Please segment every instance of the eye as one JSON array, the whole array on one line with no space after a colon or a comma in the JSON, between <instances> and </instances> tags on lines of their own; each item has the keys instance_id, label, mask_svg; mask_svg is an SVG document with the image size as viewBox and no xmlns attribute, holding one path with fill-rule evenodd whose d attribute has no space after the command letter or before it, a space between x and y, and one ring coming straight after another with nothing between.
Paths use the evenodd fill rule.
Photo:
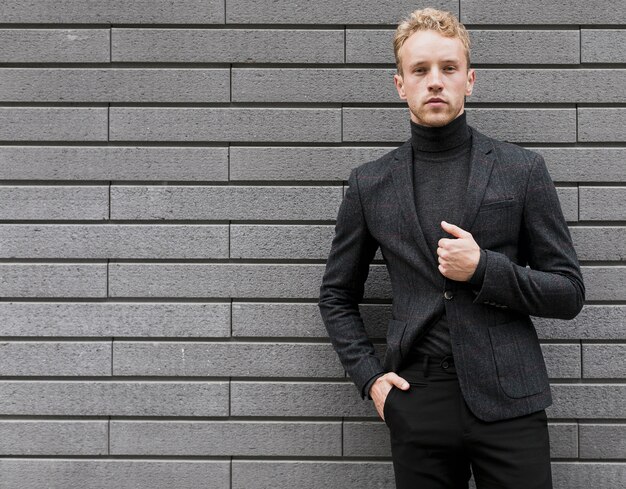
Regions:
<instances>
[{"instance_id":1,"label":"eye","mask_svg":"<svg viewBox=\"0 0 626 489\"><path fill-rule=\"evenodd\" d=\"M456 68L453 66L448 66L444 68L446 69L444 70L449 71L454 71Z\"/></svg>"},{"instance_id":2,"label":"eye","mask_svg":"<svg viewBox=\"0 0 626 489\"><path fill-rule=\"evenodd\" d=\"M425 69L421 67L419 67L415 69L415 73L419 74L423 74L425 71Z\"/></svg>"}]
</instances>

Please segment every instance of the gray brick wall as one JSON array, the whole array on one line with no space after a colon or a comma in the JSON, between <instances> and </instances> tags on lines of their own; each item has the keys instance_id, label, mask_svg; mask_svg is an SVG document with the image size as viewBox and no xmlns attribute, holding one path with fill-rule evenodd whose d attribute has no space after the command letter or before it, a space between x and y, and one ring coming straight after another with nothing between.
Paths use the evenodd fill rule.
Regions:
<instances>
[{"instance_id":1,"label":"gray brick wall","mask_svg":"<svg viewBox=\"0 0 626 489\"><path fill-rule=\"evenodd\" d=\"M170 489L393 488L388 432L370 401L361 401L330 345L316 306L320 283L349 169L388 151L408 137L408 111L392 86L394 25L414 8L429 5L421 1L155 0L88 2L77 0L5 0L0 3L0 481L1 489L86 488ZM474 95L468 99L468 121L485 132L544 154L571 230L587 285L587 304L575 320L535 319L553 386L554 404L548 409L556 489L623 489L626 478L626 265L626 3L612 0L502 1L434 0L430 5L454 11L470 29L477 80ZM370 336L382 356L392 293L380 252L371 267L362 310Z\"/></svg>"}]
</instances>

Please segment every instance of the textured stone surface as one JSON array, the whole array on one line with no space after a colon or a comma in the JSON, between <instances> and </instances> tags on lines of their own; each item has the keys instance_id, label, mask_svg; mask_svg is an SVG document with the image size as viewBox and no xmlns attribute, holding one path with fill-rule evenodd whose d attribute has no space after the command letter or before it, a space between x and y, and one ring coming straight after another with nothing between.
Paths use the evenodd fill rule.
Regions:
<instances>
[{"instance_id":1,"label":"textured stone surface","mask_svg":"<svg viewBox=\"0 0 626 489\"><path fill-rule=\"evenodd\" d=\"M74 224L70 225L56 224L6 224L0 227L0 257L17 258L35 258L114 259L118 258L131 259L175 259L180 258L193 259L216 258L228 258L229 229L227 225L139 225L126 224L96 225Z\"/></svg>"},{"instance_id":2,"label":"textured stone surface","mask_svg":"<svg viewBox=\"0 0 626 489\"><path fill-rule=\"evenodd\" d=\"M0 336L11 336L116 337L225 337L230 334L230 304L214 302L208 303L191 303L115 302L0 302Z\"/></svg>"},{"instance_id":3,"label":"textured stone surface","mask_svg":"<svg viewBox=\"0 0 626 489\"><path fill-rule=\"evenodd\" d=\"M334 421L315 422L257 421L121 421L111 420L111 455L136 455L249 456L292 456L296 453L300 456L341 456L341 423Z\"/></svg>"},{"instance_id":4,"label":"textured stone surface","mask_svg":"<svg viewBox=\"0 0 626 489\"><path fill-rule=\"evenodd\" d=\"M341 202L341 186L318 187L314 186L199 186L143 186L119 185L111 187L111 219L217 219L222 220L267 219L298 220L335 219Z\"/></svg>"},{"instance_id":5,"label":"textured stone surface","mask_svg":"<svg viewBox=\"0 0 626 489\"><path fill-rule=\"evenodd\" d=\"M266 29L156 29L112 28L111 40L112 60L127 62L191 62L214 63L344 63L344 30Z\"/></svg>"},{"instance_id":6,"label":"textured stone surface","mask_svg":"<svg viewBox=\"0 0 626 489\"><path fill-rule=\"evenodd\" d=\"M0 141L107 141L107 108L96 107L0 107Z\"/></svg>"},{"instance_id":7,"label":"textured stone surface","mask_svg":"<svg viewBox=\"0 0 626 489\"><path fill-rule=\"evenodd\" d=\"M626 4L612 0L595 0L591 2L583 0L556 0L549 2L544 2L540 0L527 0L521 3L514 0L504 0L497 3L486 0L461 0L461 22L472 24L613 24L620 24L626 13Z\"/></svg>"},{"instance_id":8,"label":"textured stone surface","mask_svg":"<svg viewBox=\"0 0 626 489\"><path fill-rule=\"evenodd\" d=\"M63 220L67 219L90 220L103 220L108 219L109 209L109 189L105 186L54 186L36 185L15 186L0 186L0 220L23 220L27 219L44 220Z\"/></svg>"},{"instance_id":9,"label":"textured stone surface","mask_svg":"<svg viewBox=\"0 0 626 489\"><path fill-rule=\"evenodd\" d=\"M606 379L615 378L626 378L626 363L623 358L626 358L626 344L587 344L583 343L582 348L583 370L583 377L588 378L602 378Z\"/></svg>"},{"instance_id":10,"label":"textured stone surface","mask_svg":"<svg viewBox=\"0 0 626 489\"><path fill-rule=\"evenodd\" d=\"M0 455L54 455L59 456L84 455L91 455L95 456L108 454L108 420L30 420L9 419L0 421Z\"/></svg>"},{"instance_id":11,"label":"textured stone surface","mask_svg":"<svg viewBox=\"0 0 626 489\"><path fill-rule=\"evenodd\" d=\"M177 141L246 142L250 141L259 142L269 141L276 142L339 142L341 137L341 116L340 109L288 108L149 108L133 108L111 107L110 112L110 141ZM3 114L0 110L0 121Z\"/></svg>"},{"instance_id":12,"label":"textured stone surface","mask_svg":"<svg viewBox=\"0 0 626 489\"><path fill-rule=\"evenodd\" d=\"M346 0L338 3L331 0L320 0L313 2L303 2L295 4L288 0L259 0L252 2L248 0L226 0L226 23L246 23L301 24L395 24L408 15L414 9L428 6L443 9L458 14L458 2L451 0L432 0L427 3L404 0Z\"/></svg>"},{"instance_id":13,"label":"textured stone surface","mask_svg":"<svg viewBox=\"0 0 626 489\"><path fill-rule=\"evenodd\" d=\"M187 382L181 381L102 381L98 380L34 381L1 380L0 385L0 411L5 415L71 416L228 416L228 382L208 381Z\"/></svg>"},{"instance_id":14,"label":"textured stone surface","mask_svg":"<svg viewBox=\"0 0 626 489\"><path fill-rule=\"evenodd\" d=\"M0 459L1 482L8 487L17 487L23 489L64 488L117 489L170 489L174 487L178 489L196 489L200 487L207 489L224 489L230 486L230 462L222 460L191 461L187 460L160 460L78 459L41 459Z\"/></svg>"},{"instance_id":15,"label":"textured stone surface","mask_svg":"<svg viewBox=\"0 0 626 489\"><path fill-rule=\"evenodd\" d=\"M581 61L584 63L626 63L626 29L581 29Z\"/></svg>"},{"instance_id":16,"label":"textured stone surface","mask_svg":"<svg viewBox=\"0 0 626 489\"><path fill-rule=\"evenodd\" d=\"M580 435L580 454L581 458L598 459L622 459L626 458L626 424L610 424L588 423L581 423L579 427Z\"/></svg>"},{"instance_id":17,"label":"textured stone surface","mask_svg":"<svg viewBox=\"0 0 626 489\"><path fill-rule=\"evenodd\" d=\"M626 220L626 186L581 186L579 190L580 196L580 219L594 221L600 220L605 221L613 221Z\"/></svg>"},{"instance_id":18,"label":"textured stone surface","mask_svg":"<svg viewBox=\"0 0 626 489\"><path fill-rule=\"evenodd\" d=\"M67 63L87 63L92 62L108 63L110 59L110 29L0 29L0 63L48 63L52 62Z\"/></svg>"},{"instance_id":19,"label":"textured stone surface","mask_svg":"<svg viewBox=\"0 0 626 489\"><path fill-rule=\"evenodd\" d=\"M0 263L0 297L78 297L93 298L106 296L107 269L105 263L75 263L71 264L63 263Z\"/></svg>"},{"instance_id":20,"label":"textured stone surface","mask_svg":"<svg viewBox=\"0 0 626 489\"><path fill-rule=\"evenodd\" d=\"M262 343L256 342L246 343L222 342L218 343L192 342L137 342L115 341L113 347L113 374L117 376L198 376L247 377L251 376L276 377L344 377L344 371L335 352L330 344L300 343Z\"/></svg>"},{"instance_id":21,"label":"textured stone surface","mask_svg":"<svg viewBox=\"0 0 626 489\"><path fill-rule=\"evenodd\" d=\"M4 179L43 180L173 180L178 181L187 180L194 181L201 180L224 181L228 180L228 147L170 147L62 146L2 146L0 150L0 171Z\"/></svg>"},{"instance_id":22,"label":"textured stone surface","mask_svg":"<svg viewBox=\"0 0 626 489\"><path fill-rule=\"evenodd\" d=\"M0 376L111 376L111 341L89 342L63 342L9 341L0 343Z\"/></svg>"},{"instance_id":23,"label":"textured stone surface","mask_svg":"<svg viewBox=\"0 0 626 489\"><path fill-rule=\"evenodd\" d=\"M0 17L6 23L81 23L100 24L123 23L224 23L224 3L219 0L179 0L174 3L167 0L136 0L129 2L122 0L108 0L104 2L77 0L62 0L51 2L44 0L4 0L0 5Z\"/></svg>"},{"instance_id":24,"label":"textured stone surface","mask_svg":"<svg viewBox=\"0 0 626 489\"><path fill-rule=\"evenodd\" d=\"M5 68L0 71L0 83L3 88L0 94L0 102L60 102L228 102L230 98L229 83L229 71L225 69L141 69L63 68Z\"/></svg>"}]
</instances>

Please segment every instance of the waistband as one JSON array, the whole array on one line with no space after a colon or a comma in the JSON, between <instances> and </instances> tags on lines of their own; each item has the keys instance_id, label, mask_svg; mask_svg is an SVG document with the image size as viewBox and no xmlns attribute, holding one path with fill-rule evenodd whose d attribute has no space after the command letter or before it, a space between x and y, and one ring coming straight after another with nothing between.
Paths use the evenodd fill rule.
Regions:
<instances>
[{"instance_id":1,"label":"waistband","mask_svg":"<svg viewBox=\"0 0 626 489\"><path fill-rule=\"evenodd\" d=\"M428 377L429 371L435 369L440 371L444 371L448 373L452 373L456 372L453 356L450 355L442 357L432 357L427 354L421 354L417 355L412 355L406 359L404 364L402 365L401 370L423 371L424 377Z\"/></svg>"}]
</instances>

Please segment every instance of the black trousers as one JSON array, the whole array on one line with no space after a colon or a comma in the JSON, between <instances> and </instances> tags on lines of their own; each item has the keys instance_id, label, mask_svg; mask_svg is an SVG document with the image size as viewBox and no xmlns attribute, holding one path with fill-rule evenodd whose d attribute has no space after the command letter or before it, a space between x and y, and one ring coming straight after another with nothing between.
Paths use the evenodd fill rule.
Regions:
<instances>
[{"instance_id":1,"label":"black trousers","mask_svg":"<svg viewBox=\"0 0 626 489\"><path fill-rule=\"evenodd\" d=\"M510 419L493 422L482 421L472 414L462 396L452 357L436 360L424 358L404 367L396 373L411 383L407 392L393 386L383 406L385 421L390 430L392 457L397 489L468 489L468 481L473 473L477 489L552 489L549 440L545 410Z\"/></svg>"}]
</instances>

